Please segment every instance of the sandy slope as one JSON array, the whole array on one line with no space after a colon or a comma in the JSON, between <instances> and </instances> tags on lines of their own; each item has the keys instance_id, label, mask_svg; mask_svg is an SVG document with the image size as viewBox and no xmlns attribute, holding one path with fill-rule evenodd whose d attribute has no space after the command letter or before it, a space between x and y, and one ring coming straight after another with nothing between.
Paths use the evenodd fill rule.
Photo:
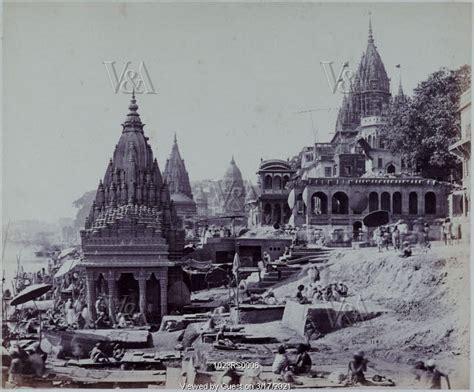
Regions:
<instances>
[{"instance_id":1,"label":"sandy slope","mask_svg":"<svg viewBox=\"0 0 474 392\"><path fill-rule=\"evenodd\" d=\"M321 366L338 363L346 364L354 350L361 349L366 352L376 370L392 376L399 386L413 386L409 369L414 360L435 359L441 370L449 373L454 388L468 388L469 330L470 307L469 302L469 266L468 249L464 246L447 246L436 244L425 254L416 249L412 258L402 259L393 251L379 253L374 248L336 251L327 264L322 267L322 283L344 281L360 305L374 303L390 310L387 314L332 333L313 343L322 350L314 357L315 363ZM307 277L302 277L298 280L276 289L278 295L292 294L300 283L307 284Z\"/></svg>"}]
</instances>

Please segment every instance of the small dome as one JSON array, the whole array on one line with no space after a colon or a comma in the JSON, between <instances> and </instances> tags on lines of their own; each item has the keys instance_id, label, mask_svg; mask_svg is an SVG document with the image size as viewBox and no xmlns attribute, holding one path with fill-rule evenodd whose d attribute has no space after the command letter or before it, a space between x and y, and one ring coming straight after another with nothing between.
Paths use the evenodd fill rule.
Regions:
<instances>
[{"instance_id":1,"label":"small dome","mask_svg":"<svg viewBox=\"0 0 474 392\"><path fill-rule=\"evenodd\" d=\"M223 180L226 181L235 181L242 182L243 185L243 180L241 172L235 162L234 158L233 156L229 166L226 171Z\"/></svg>"}]
</instances>

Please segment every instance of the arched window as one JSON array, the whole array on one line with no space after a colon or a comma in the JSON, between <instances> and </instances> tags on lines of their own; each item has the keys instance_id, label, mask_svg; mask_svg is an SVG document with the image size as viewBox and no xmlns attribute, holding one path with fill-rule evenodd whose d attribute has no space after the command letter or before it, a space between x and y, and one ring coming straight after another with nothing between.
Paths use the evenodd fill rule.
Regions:
<instances>
[{"instance_id":1,"label":"arched window","mask_svg":"<svg viewBox=\"0 0 474 392\"><path fill-rule=\"evenodd\" d=\"M280 176L275 176L273 179L273 186L275 190L279 190L282 189L282 185L281 178Z\"/></svg>"},{"instance_id":2,"label":"arched window","mask_svg":"<svg viewBox=\"0 0 474 392\"><path fill-rule=\"evenodd\" d=\"M377 193L375 192L371 192L369 195L369 212L375 211L379 209L379 198Z\"/></svg>"},{"instance_id":3,"label":"arched window","mask_svg":"<svg viewBox=\"0 0 474 392\"><path fill-rule=\"evenodd\" d=\"M265 178L265 189L270 190L272 189L272 176L270 175L266 175Z\"/></svg>"},{"instance_id":4,"label":"arched window","mask_svg":"<svg viewBox=\"0 0 474 392\"><path fill-rule=\"evenodd\" d=\"M286 174L283 178L283 188L284 190L289 181L289 176L287 175Z\"/></svg>"},{"instance_id":5,"label":"arched window","mask_svg":"<svg viewBox=\"0 0 474 392\"><path fill-rule=\"evenodd\" d=\"M383 192L381 196L381 210L389 211L389 212L391 211L390 200L390 194L387 192Z\"/></svg>"},{"instance_id":6,"label":"arched window","mask_svg":"<svg viewBox=\"0 0 474 392\"><path fill-rule=\"evenodd\" d=\"M322 192L318 192L314 193L311 199L311 208L312 212L314 215L318 215L327 214L327 206L328 202L326 194Z\"/></svg>"},{"instance_id":7,"label":"arched window","mask_svg":"<svg viewBox=\"0 0 474 392\"><path fill-rule=\"evenodd\" d=\"M395 172L396 170L394 165L393 164L389 164L391 165L388 165L387 169L387 173L390 174L396 173Z\"/></svg>"},{"instance_id":8,"label":"arched window","mask_svg":"<svg viewBox=\"0 0 474 392\"><path fill-rule=\"evenodd\" d=\"M373 136L369 135L367 141L370 147L373 147L372 142L372 137Z\"/></svg>"},{"instance_id":9,"label":"arched window","mask_svg":"<svg viewBox=\"0 0 474 392\"><path fill-rule=\"evenodd\" d=\"M409 195L409 214L414 215L418 214L418 196L416 192L411 192Z\"/></svg>"},{"instance_id":10,"label":"arched window","mask_svg":"<svg viewBox=\"0 0 474 392\"><path fill-rule=\"evenodd\" d=\"M427 192L425 195L425 214L436 214L436 196L434 192Z\"/></svg>"},{"instance_id":11,"label":"arched window","mask_svg":"<svg viewBox=\"0 0 474 392\"><path fill-rule=\"evenodd\" d=\"M343 192L336 192L332 197L332 213L335 214L347 214L349 213L349 209L348 196Z\"/></svg>"},{"instance_id":12,"label":"arched window","mask_svg":"<svg viewBox=\"0 0 474 392\"><path fill-rule=\"evenodd\" d=\"M393 214L402 214L402 196L400 192L395 192L392 197L392 210Z\"/></svg>"}]
</instances>

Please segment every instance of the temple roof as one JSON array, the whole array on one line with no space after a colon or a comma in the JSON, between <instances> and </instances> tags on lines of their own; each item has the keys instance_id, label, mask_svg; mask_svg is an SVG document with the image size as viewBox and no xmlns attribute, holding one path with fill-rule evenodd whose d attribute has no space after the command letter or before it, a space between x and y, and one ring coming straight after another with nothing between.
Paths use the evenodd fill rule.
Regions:
<instances>
[{"instance_id":1,"label":"temple roof","mask_svg":"<svg viewBox=\"0 0 474 392\"><path fill-rule=\"evenodd\" d=\"M138 107L134 94L131 101L126 119L122 126L122 133L107 167L104 177L99 183L95 198L86 225L86 229L101 226L99 220L120 219L133 209L125 209L119 213L117 207L124 206L149 207L152 214L156 214L156 210L172 209L168 188L163 182L157 160L153 158L153 153L143 130L144 126L137 111Z\"/></svg>"},{"instance_id":2,"label":"temple roof","mask_svg":"<svg viewBox=\"0 0 474 392\"><path fill-rule=\"evenodd\" d=\"M375 45L372 30L371 20L369 18L369 30L367 47L365 52L362 56L354 81L353 87L355 92L364 92L376 90L388 93L390 92L389 80L384 65Z\"/></svg>"},{"instance_id":3,"label":"temple roof","mask_svg":"<svg viewBox=\"0 0 474 392\"><path fill-rule=\"evenodd\" d=\"M184 161L181 157L177 141L176 134L169 159L167 160L164 172L164 177L168 185L171 194L181 194L192 200L193 198L189 177L188 173L186 169Z\"/></svg>"}]
</instances>

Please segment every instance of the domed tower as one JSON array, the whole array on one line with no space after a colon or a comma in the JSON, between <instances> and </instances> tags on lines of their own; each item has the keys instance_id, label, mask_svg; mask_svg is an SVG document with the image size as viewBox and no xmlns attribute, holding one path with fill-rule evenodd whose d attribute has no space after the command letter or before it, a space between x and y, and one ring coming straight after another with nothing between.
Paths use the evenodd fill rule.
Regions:
<instances>
[{"instance_id":1,"label":"domed tower","mask_svg":"<svg viewBox=\"0 0 474 392\"><path fill-rule=\"evenodd\" d=\"M221 181L222 195L223 201L222 199L223 212L227 214L242 213L244 212L245 199L246 193L244 184L241 172L235 162L234 157L232 159L223 179Z\"/></svg>"},{"instance_id":2,"label":"domed tower","mask_svg":"<svg viewBox=\"0 0 474 392\"><path fill-rule=\"evenodd\" d=\"M168 186L171 195L171 199L174 203L176 210L178 216L184 220L196 215L196 203L194 202L188 173L186 169L184 161L181 157L176 136L175 134L174 142L169 159L167 160L164 172L164 178Z\"/></svg>"},{"instance_id":3,"label":"domed tower","mask_svg":"<svg viewBox=\"0 0 474 392\"><path fill-rule=\"evenodd\" d=\"M138 106L133 95L127 116L117 145L106 169L104 177L99 182L95 198L81 234L82 246L84 258L80 265L85 269L87 278L87 299L89 310L95 318L95 302L98 294L109 297L109 313L112 319L115 312L115 305L126 296L137 300L135 312L139 310L144 320L148 322L157 322L168 310L168 303L176 304L176 298L168 298L168 290L171 286L183 284L181 268L173 261L181 256L184 243L184 231L177 228L177 215L166 184L162 181L162 176L148 140L143 131L144 126L137 111Z\"/></svg>"}]
</instances>

